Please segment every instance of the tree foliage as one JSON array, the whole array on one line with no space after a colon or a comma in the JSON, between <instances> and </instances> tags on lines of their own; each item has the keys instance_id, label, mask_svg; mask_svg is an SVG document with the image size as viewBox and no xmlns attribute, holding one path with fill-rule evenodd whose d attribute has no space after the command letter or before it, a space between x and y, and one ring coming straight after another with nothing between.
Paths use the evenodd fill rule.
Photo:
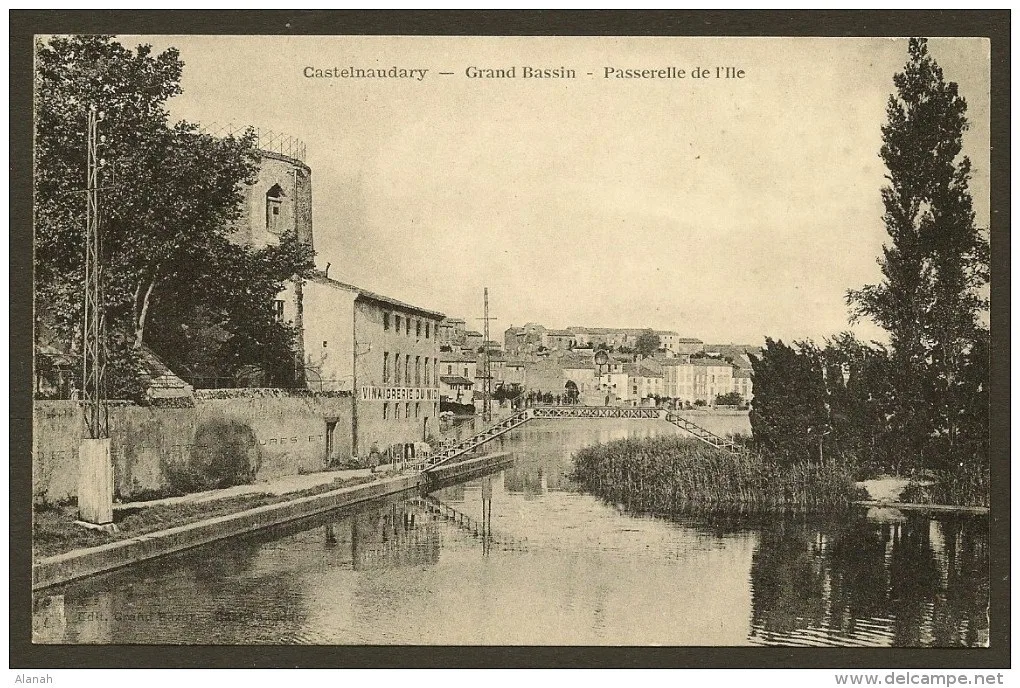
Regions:
<instances>
[{"instance_id":1,"label":"tree foliage","mask_svg":"<svg viewBox=\"0 0 1020 688\"><path fill-rule=\"evenodd\" d=\"M989 304L983 292L989 278L989 246L985 234L975 226L970 188L971 162L961 154L963 133L967 129L966 104L955 82L946 82L940 67L929 54L925 39L911 39L907 67L893 77L897 92L889 98L880 154L887 168L887 185L882 190L883 220L890 238L879 260L883 277L880 283L847 293L853 319L869 317L890 333L893 383L895 389L894 424L902 442L920 457L955 456L971 442L959 436L964 426L959 410L972 403L975 391L967 382L965 370L978 342L986 336L980 317Z\"/></svg>"},{"instance_id":2,"label":"tree foliage","mask_svg":"<svg viewBox=\"0 0 1020 688\"><path fill-rule=\"evenodd\" d=\"M660 349L661 343L660 336L651 329L646 329L636 338L634 350L644 356L650 356Z\"/></svg>"},{"instance_id":3,"label":"tree foliage","mask_svg":"<svg viewBox=\"0 0 1020 688\"><path fill-rule=\"evenodd\" d=\"M846 293L852 321L868 317L889 332L890 347L863 344L846 333L833 338L820 348L809 342L790 347L769 339L761 357L752 357L754 396L750 418L757 446L782 460L836 454L877 469L903 472L920 471L935 480L934 499L944 503L987 503L989 332L982 323L988 307L989 247L986 235L976 226L969 185L972 164L962 153L962 138L967 126L965 101L929 53L925 39L910 39L906 69L894 75L895 93L889 99L880 155L886 165L888 184L882 189L883 221L890 238L879 257L882 281Z\"/></svg>"},{"instance_id":4,"label":"tree foliage","mask_svg":"<svg viewBox=\"0 0 1020 688\"><path fill-rule=\"evenodd\" d=\"M187 122L170 123L166 102L179 93L183 65L175 48L156 55L145 44L131 51L107 35L58 37L37 42L35 88L35 227L37 311L73 352L80 349L84 255L86 164L86 120L89 107L101 113L99 154L105 163L100 172L105 306L110 350L109 377L128 389L139 368L138 352L145 343L181 362L187 349L179 349L173 331L212 323L223 329L230 352L218 357L218 365L262 364L265 356L258 348L266 342L289 346L293 333L271 319L272 301L286 278L309 267L311 255L293 239L268 250L256 251L229 243L230 226L238 219L245 186L253 181L259 161L252 131L238 137L213 138Z\"/></svg>"}]
</instances>

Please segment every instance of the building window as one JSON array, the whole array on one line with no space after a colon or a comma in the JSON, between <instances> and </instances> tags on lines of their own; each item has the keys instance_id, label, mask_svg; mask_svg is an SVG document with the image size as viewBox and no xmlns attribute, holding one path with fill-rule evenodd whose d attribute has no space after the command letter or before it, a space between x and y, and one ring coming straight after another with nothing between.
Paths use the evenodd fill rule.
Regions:
<instances>
[{"instance_id":1,"label":"building window","mask_svg":"<svg viewBox=\"0 0 1020 688\"><path fill-rule=\"evenodd\" d=\"M420 417L420 402L416 402L415 407L415 417L416 419Z\"/></svg>"},{"instance_id":2,"label":"building window","mask_svg":"<svg viewBox=\"0 0 1020 688\"><path fill-rule=\"evenodd\" d=\"M401 325L401 316L397 315L394 315L394 320L395 330L398 334L400 333Z\"/></svg>"},{"instance_id":3,"label":"building window","mask_svg":"<svg viewBox=\"0 0 1020 688\"><path fill-rule=\"evenodd\" d=\"M388 402L384 402L383 407L383 418L385 421L388 417L389 408L389 404Z\"/></svg>"},{"instance_id":4,"label":"building window","mask_svg":"<svg viewBox=\"0 0 1020 688\"><path fill-rule=\"evenodd\" d=\"M383 359L383 367L382 380L384 384L389 382L389 352L384 352Z\"/></svg>"},{"instance_id":5,"label":"building window","mask_svg":"<svg viewBox=\"0 0 1020 688\"><path fill-rule=\"evenodd\" d=\"M322 344L322 348L328 348L328 341L324 340Z\"/></svg>"},{"instance_id":6,"label":"building window","mask_svg":"<svg viewBox=\"0 0 1020 688\"><path fill-rule=\"evenodd\" d=\"M452 364L451 364L447 366L447 375L452 375Z\"/></svg>"},{"instance_id":7,"label":"building window","mask_svg":"<svg viewBox=\"0 0 1020 688\"><path fill-rule=\"evenodd\" d=\"M417 338L421 338L422 331L422 324L420 320L418 320L417 319L415 328L416 330L416 336Z\"/></svg>"},{"instance_id":8,"label":"building window","mask_svg":"<svg viewBox=\"0 0 1020 688\"><path fill-rule=\"evenodd\" d=\"M282 233L281 210L284 195L281 187L277 183L266 193L266 230L271 233L276 234Z\"/></svg>"},{"instance_id":9,"label":"building window","mask_svg":"<svg viewBox=\"0 0 1020 688\"><path fill-rule=\"evenodd\" d=\"M400 383L400 354L395 352L394 357L394 384L399 385Z\"/></svg>"},{"instance_id":10,"label":"building window","mask_svg":"<svg viewBox=\"0 0 1020 688\"><path fill-rule=\"evenodd\" d=\"M404 385L410 385L411 378L410 375L410 355L405 355L404 378Z\"/></svg>"},{"instance_id":11,"label":"building window","mask_svg":"<svg viewBox=\"0 0 1020 688\"><path fill-rule=\"evenodd\" d=\"M410 418L411 409L411 405L410 402L406 402L405 405L405 418Z\"/></svg>"},{"instance_id":12,"label":"building window","mask_svg":"<svg viewBox=\"0 0 1020 688\"><path fill-rule=\"evenodd\" d=\"M468 368L466 365L463 369L463 377L467 378L469 377Z\"/></svg>"},{"instance_id":13,"label":"building window","mask_svg":"<svg viewBox=\"0 0 1020 688\"><path fill-rule=\"evenodd\" d=\"M415 386L420 386L421 382L421 363L420 356L415 356Z\"/></svg>"},{"instance_id":14,"label":"building window","mask_svg":"<svg viewBox=\"0 0 1020 688\"><path fill-rule=\"evenodd\" d=\"M438 386L439 382L439 378L438 371L439 367L438 363L438 359L435 359L434 372L434 383L433 381L434 386ZM438 403L437 406L438 409Z\"/></svg>"},{"instance_id":15,"label":"building window","mask_svg":"<svg viewBox=\"0 0 1020 688\"><path fill-rule=\"evenodd\" d=\"M406 325L406 335L409 336L411 335L411 321L409 317L405 317Z\"/></svg>"},{"instance_id":16,"label":"building window","mask_svg":"<svg viewBox=\"0 0 1020 688\"><path fill-rule=\"evenodd\" d=\"M274 300L273 307L273 311L274 319L278 322L282 322L284 319L284 312L285 302L282 300L278 299Z\"/></svg>"},{"instance_id":17,"label":"building window","mask_svg":"<svg viewBox=\"0 0 1020 688\"><path fill-rule=\"evenodd\" d=\"M430 338L430 322L426 321L425 326L425 338L428 339Z\"/></svg>"},{"instance_id":18,"label":"building window","mask_svg":"<svg viewBox=\"0 0 1020 688\"><path fill-rule=\"evenodd\" d=\"M425 385L428 386L430 378L429 372L429 358L426 357L424 363L424 377Z\"/></svg>"},{"instance_id":19,"label":"building window","mask_svg":"<svg viewBox=\"0 0 1020 688\"><path fill-rule=\"evenodd\" d=\"M387 331L390 329L390 314L387 312L383 312L383 322L384 330Z\"/></svg>"}]
</instances>

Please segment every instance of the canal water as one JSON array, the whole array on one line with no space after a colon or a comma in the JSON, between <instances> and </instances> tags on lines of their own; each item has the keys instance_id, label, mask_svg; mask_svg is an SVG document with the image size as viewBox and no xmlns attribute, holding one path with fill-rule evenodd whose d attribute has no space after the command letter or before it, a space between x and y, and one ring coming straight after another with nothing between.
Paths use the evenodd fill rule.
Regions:
<instances>
[{"instance_id":1,"label":"canal water","mask_svg":"<svg viewBox=\"0 0 1020 688\"><path fill-rule=\"evenodd\" d=\"M624 437L677 432L671 425L646 421L556 420L528 423L493 448L514 453L515 462L505 470L424 496L407 494L168 557L37 593L34 602L34 640L41 643L378 644L981 646L988 643L988 554L986 518L861 513L838 521L801 517L757 519L666 519L628 514L620 507L579 492L569 479L572 452L587 444ZM709 422L715 431L737 430L747 417L722 417Z\"/></svg>"}]
</instances>

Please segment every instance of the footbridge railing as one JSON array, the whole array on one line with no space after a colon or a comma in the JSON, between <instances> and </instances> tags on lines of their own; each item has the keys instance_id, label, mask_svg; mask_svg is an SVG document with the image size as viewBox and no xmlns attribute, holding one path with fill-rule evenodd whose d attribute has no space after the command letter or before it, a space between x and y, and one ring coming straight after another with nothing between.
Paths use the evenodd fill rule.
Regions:
<instances>
[{"instance_id":1,"label":"footbridge railing","mask_svg":"<svg viewBox=\"0 0 1020 688\"><path fill-rule=\"evenodd\" d=\"M731 440L719 436L683 417L675 413L667 412L665 415L665 420L680 428L701 441L720 450L726 451L735 455L740 453L735 443Z\"/></svg>"},{"instance_id":2,"label":"footbridge railing","mask_svg":"<svg viewBox=\"0 0 1020 688\"><path fill-rule=\"evenodd\" d=\"M440 450L424 460L419 466L421 470L429 470L473 451L477 448L495 438L521 426L530 419L533 408L521 410L502 420L486 428L479 433Z\"/></svg>"},{"instance_id":3,"label":"footbridge railing","mask_svg":"<svg viewBox=\"0 0 1020 688\"><path fill-rule=\"evenodd\" d=\"M423 460L417 466L420 470L427 471L470 453L487 442L515 429L532 419L634 419L665 420L697 439L717 449L738 455L739 450L733 441L722 437L672 411L660 408L565 405L539 405L525 408L471 436L444 448Z\"/></svg>"}]
</instances>

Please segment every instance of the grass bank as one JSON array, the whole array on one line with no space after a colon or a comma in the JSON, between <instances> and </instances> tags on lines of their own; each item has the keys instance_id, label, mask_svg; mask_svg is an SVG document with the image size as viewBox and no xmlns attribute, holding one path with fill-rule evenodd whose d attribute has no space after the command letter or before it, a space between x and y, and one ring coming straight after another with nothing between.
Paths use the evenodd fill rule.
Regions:
<instances>
[{"instance_id":1,"label":"grass bank","mask_svg":"<svg viewBox=\"0 0 1020 688\"><path fill-rule=\"evenodd\" d=\"M33 515L33 552L36 559L42 558L75 550L129 539L140 535L238 512L253 508L320 494L346 487L373 482L379 476L366 476L334 481L301 491L279 495L265 494L250 494L196 503L162 504L139 508L130 512L114 511L118 533L109 533L87 529L74 523L77 516L77 505L73 503L55 505L37 506Z\"/></svg>"},{"instance_id":2,"label":"grass bank","mask_svg":"<svg viewBox=\"0 0 1020 688\"><path fill-rule=\"evenodd\" d=\"M622 504L630 510L668 514L714 511L747 513L792 510L824 512L848 508L861 492L855 485L853 466L839 462L780 466L753 454L734 456L707 446L696 440L676 435L638 439L625 439L584 448L574 455L574 480L585 490L610 502Z\"/></svg>"}]
</instances>

